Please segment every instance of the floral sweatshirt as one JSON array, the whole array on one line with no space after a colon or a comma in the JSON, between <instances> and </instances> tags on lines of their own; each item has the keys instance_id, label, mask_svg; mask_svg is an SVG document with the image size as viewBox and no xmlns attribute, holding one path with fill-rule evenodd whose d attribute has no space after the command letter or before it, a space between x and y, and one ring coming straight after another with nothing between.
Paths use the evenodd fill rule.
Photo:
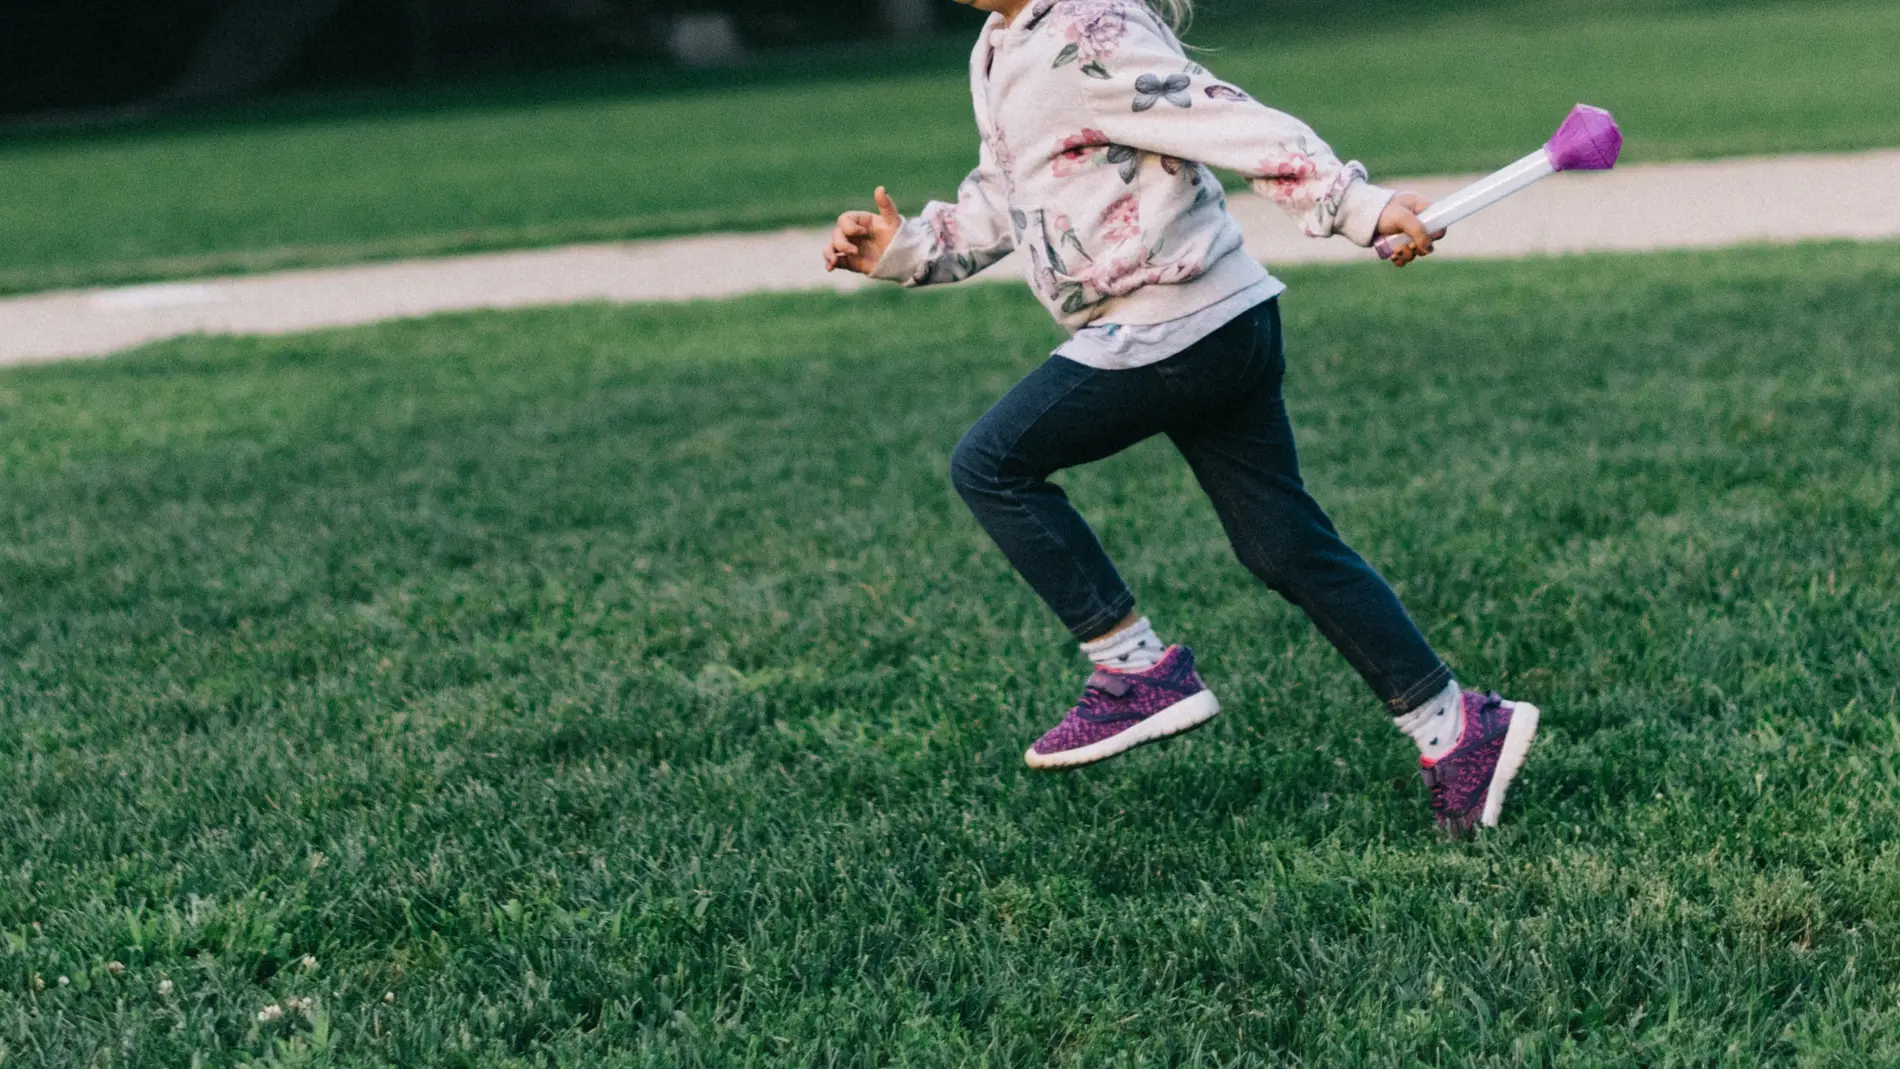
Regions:
<instances>
[{"instance_id":1,"label":"floral sweatshirt","mask_svg":"<svg viewBox=\"0 0 1900 1069\"><path fill-rule=\"evenodd\" d=\"M1304 122L1260 104L1188 58L1174 33L1139 0L1034 0L1008 27L993 13L972 55L970 73L980 143L979 164L962 183L955 204L933 202L904 223L873 275L915 286L956 281L982 270L1014 249L1023 250L1032 287L1043 304L1071 332L1096 322L1138 325L1165 323L1210 307L1269 278L1263 268L1244 253L1242 234L1208 165L1239 172L1317 237L1339 234L1368 246L1391 192L1369 184L1359 162L1343 164Z\"/></svg>"}]
</instances>

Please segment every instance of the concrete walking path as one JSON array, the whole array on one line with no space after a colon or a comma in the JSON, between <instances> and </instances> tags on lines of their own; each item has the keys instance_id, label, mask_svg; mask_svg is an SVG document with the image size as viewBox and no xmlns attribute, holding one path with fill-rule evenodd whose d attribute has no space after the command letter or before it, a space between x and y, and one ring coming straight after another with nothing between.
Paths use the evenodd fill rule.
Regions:
<instances>
[{"instance_id":1,"label":"concrete walking path","mask_svg":"<svg viewBox=\"0 0 1900 1069\"><path fill-rule=\"evenodd\" d=\"M595 301L627 302L729 297L755 292L858 288L865 279L821 270L822 230L790 230L552 248L95 290L68 291L0 299L0 365L105 354L185 333L278 334L472 309L501 309ZM1900 238L1900 149L1871 152L1628 166L1608 173L1558 175L1457 226L1437 254L1449 258L1502 258L1602 250L1633 251L1808 240ZM1265 199L1243 192L1229 198L1254 254L1271 265L1370 260L1373 255L1340 239L1308 240ZM1465 183L1469 175L1391 182L1437 197ZM1020 278L1011 258L981 277Z\"/></svg>"}]
</instances>

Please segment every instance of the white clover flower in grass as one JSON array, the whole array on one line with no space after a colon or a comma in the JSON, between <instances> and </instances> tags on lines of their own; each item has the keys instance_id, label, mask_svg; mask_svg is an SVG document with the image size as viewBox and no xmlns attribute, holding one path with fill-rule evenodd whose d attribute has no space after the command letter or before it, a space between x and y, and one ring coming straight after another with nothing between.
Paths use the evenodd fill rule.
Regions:
<instances>
[{"instance_id":1,"label":"white clover flower in grass","mask_svg":"<svg viewBox=\"0 0 1900 1069\"><path fill-rule=\"evenodd\" d=\"M163 997L169 997L173 992L174 988L173 981L168 978L164 978L160 980L157 988L158 994Z\"/></svg>"},{"instance_id":2,"label":"white clover flower in grass","mask_svg":"<svg viewBox=\"0 0 1900 1069\"><path fill-rule=\"evenodd\" d=\"M286 1006L291 1010L307 1018L314 1017L315 999L311 997L293 997L286 1000Z\"/></svg>"},{"instance_id":3,"label":"white clover flower in grass","mask_svg":"<svg viewBox=\"0 0 1900 1069\"><path fill-rule=\"evenodd\" d=\"M283 1008L277 1004L268 1004L257 1012L257 1021L266 1023L278 1020L283 1015Z\"/></svg>"},{"instance_id":4,"label":"white clover flower in grass","mask_svg":"<svg viewBox=\"0 0 1900 1069\"><path fill-rule=\"evenodd\" d=\"M112 976L116 977L122 975L125 969L124 963L115 960L107 963L106 969Z\"/></svg>"},{"instance_id":5,"label":"white clover flower in grass","mask_svg":"<svg viewBox=\"0 0 1900 1069\"><path fill-rule=\"evenodd\" d=\"M70 978L64 975L60 975L57 979L57 984L62 987L70 985Z\"/></svg>"},{"instance_id":6,"label":"white clover flower in grass","mask_svg":"<svg viewBox=\"0 0 1900 1069\"><path fill-rule=\"evenodd\" d=\"M383 1000L386 1003L393 1003L395 1000L395 995L393 991L386 991Z\"/></svg>"},{"instance_id":7,"label":"white clover flower in grass","mask_svg":"<svg viewBox=\"0 0 1900 1069\"><path fill-rule=\"evenodd\" d=\"M306 971L313 970L317 967L318 961L314 955L306 954L300 958L300 967Z\"/></svg>"},{"instance_id":8,"label":"white clover flower in grass","mask_svg":"<svg viewBox=\"0 0 1900 1069\"><path fill-rule=\"evenodd\" d=\"M34 974L32 981L32 986L35 991L40 991L45 989L45 981L40 975Z\"/></svg>"}]
</instances>

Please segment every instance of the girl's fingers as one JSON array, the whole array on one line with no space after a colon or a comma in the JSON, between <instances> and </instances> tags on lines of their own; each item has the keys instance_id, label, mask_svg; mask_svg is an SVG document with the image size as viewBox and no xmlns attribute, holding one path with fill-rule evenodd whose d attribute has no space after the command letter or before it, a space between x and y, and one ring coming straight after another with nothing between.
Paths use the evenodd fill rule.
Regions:
<instances>
[{"instance_id":1,"label":"girl's fingers","mask_svg":"<svg viewBox=\"0 0 1900 1069\"><path fill-rule=\"evenodd\" d=\"M834 231L828 244L822 252L828 269L829 270L841 265L849 266L850 262L858 253L857 244L840 229Z\"/></svg>"}]
</instances>

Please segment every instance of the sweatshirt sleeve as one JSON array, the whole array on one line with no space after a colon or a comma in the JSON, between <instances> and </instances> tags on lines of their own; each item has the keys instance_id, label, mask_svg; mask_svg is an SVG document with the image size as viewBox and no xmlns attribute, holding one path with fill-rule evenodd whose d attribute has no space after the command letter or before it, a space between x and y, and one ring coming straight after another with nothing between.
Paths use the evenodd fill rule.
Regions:
<instances>
[{"instance_id":1,"label":"sweatshirt sleeve","mask_svg":"<svg viewBox=\"0 0 1900 1069\"><path fill-rule=\"evenodd\" d=\"M1329 146L1298 118L1265 106L1185 57L1169 33L1143 15L1128 16L1126 35L1108 63L1096 63L1068 83L1083 92L1091 115L1100 116L1099 129L1112 143L1236 172L1300 223L1309 237L1343 236L1363 247L1375 240L1377 221L1393 192L1368 183L1366 170L1357 160L1342 164Z\"/></svg>"},{"instance_id":2,"label":"sweatshirt sleeve","mask_svg":"<svg viewBox=\"0 0 1900 1069\"><path fill-rule=\"evenodd\" d=\"M959 281L981 271L1014 250L1014 236L1002 189L1002 177L986 137L981 144L978 166L961 182L955 203L931 202L916 216L905 220L871 276L875 278L900 282L909 287Z\"/></svg>"}]
</instances>

